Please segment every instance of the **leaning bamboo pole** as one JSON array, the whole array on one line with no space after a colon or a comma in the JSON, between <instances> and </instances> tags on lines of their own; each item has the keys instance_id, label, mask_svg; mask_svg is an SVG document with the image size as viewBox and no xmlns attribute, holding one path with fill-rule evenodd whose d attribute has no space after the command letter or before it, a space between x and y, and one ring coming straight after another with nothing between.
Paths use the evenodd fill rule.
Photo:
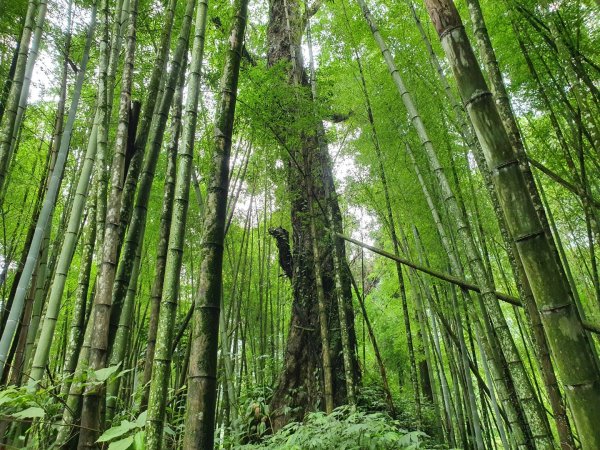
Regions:
<instances>
[{"instance_id":1,"label":"leaning bamboo pole","mask_svg":"<svg viewBox=\"0 0 600 450\"><path fill-rule=\"evenodd\" d=\"M398 262L406 266L429 275L433 277L450 283L472 292L481 293L481 288L477 285L455 276L431 268L414 262L379 248L360 241L337 232L336 236L351 243L364 248L384 257ZM498 291L493 292L499 300L520 307L524 306L517 297ZM596 334L600 334L600 325L587 321L583 321L584 328Z\"/></svg>"},{"instance_id":2,"label":"leaning bamboo pole","mask_svg":"<svg viewBox=\"0 0 600 450\"><path fill-rule=\"evenodd\" d=\"M489 91L454 2L450 0L426 0L425 3L455 76L459 90L484 151L507 222L528 278L557 367L560 380L563 384L583 446L589 448L600 448L600 433L597 426L597 418L600 414L600 377L598 373L596 359L586 338L583 323L576 310L568 283L557 261L551 240L545 232L536 210L524 176L492 96Z\"/></svg>"},{"instance_id":3,"label":"leaning bamboo pole","mask_svg":"<svg viewBox=\"0 0 600 450\"><path fill-rule=\"evenodd\" d=\"M54 167L47 190L31 244L29 248L27 258L15 293L15 297L0 342L0 379L4 373L8 352L21 315L28 286L38 259L39 253L50 219L55 207L57 197L69 150L71 137L74 125L89 57L89 45L91 45L91 35L88 35L87 48L83 55L79 73L76 81L66 124L61 138L61 142Z\"/></svg>"}]
</instances>

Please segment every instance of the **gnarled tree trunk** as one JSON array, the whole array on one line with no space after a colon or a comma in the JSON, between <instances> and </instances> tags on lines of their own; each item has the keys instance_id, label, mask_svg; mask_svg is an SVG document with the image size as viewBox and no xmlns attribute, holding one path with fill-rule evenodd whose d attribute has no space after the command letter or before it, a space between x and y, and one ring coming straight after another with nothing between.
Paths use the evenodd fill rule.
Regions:
<instances>
[{"instance_id":1,"label":"gnarled tree trunk","mask_svg":"<svg viewBox=\"0 0 600 450\"><path fill-rule=\"evenodd\" d=\"M320 247L323 289L329 333L334 406L346 403L346 386L339 317L335 289L333 254L333 244L325 230L327 207L332 211L333 220L341 226L341 216L334 189L331 162L325 145L320 145L316 129L323 126L319 123L313 129L301 132L299 141L285 143L288 153L288 190L291 202L292 244L293 269L292 274L293 300L292 315L287 342L284 366L271 402L273 429L278 429L291 420L300 419L322 401L323 387L314 374L322 371L321 343L312 242L311 237L308 196L312 196L319 217L315 218L315 237ZM270 5L268 32L268 66L286 63L287 78L290 88L290 95L297 95L298 87L305 88L308 96L310 87L304 68L300 44L307 17L303 16L302 3L294 0L273 0ZM343 298L346 306L346 324L351 350L352 367L357 380L358 368L355 352L356 340L349 279L345 271L341 277ZM298 132L294 130L286 130L279 135L288 136ZM345 258L343 244L339 244L338 254ZM283 414L283 407L292 412ZM289 111L291 117L298 111ZM308 16L316 11L307 11ZM312 180L306 179L309 173Z\"/></svg>"}]
</instances>

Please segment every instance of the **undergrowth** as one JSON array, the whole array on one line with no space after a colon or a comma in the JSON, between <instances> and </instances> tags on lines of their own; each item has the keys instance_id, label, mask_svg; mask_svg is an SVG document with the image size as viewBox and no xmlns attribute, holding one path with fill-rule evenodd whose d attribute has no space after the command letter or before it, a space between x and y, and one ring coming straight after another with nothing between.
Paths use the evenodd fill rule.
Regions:
<instances>
[{"instance_id":1,"label":"undergrowth","mask_svg":"<svg viewBox=\"0 0 600 450\"><path fill-rule=\"evenodd\" d=\"M376 412L368 412L349 406L343 406L335 409L329 416L322 412L309 413L303 422L294 422L287 425L276 433L266 438L262 443L258 444L239 446L235 448L246 450L270 449L293 450L324 450L328 449L345 450L359 450L412 449L421 448L421 443L427 435L419 431L409 431L402 429L397 421L390 418L387 414Z\"/></svg>"}]
</instances>

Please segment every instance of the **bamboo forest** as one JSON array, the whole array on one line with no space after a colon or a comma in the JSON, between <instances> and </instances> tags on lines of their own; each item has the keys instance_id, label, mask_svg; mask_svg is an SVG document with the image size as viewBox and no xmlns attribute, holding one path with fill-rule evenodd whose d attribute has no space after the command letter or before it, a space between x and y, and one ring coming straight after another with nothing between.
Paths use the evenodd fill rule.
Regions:
<instances>
[{"instance_id":1,"label":"bamboo forest","mask_svg":"<svg viewBox=\"0 0 600 450\"><path fill-rule=\"evenodd\" d=\"M600 0L0 0L0 450L351 449L600 450Z\"/></svg>"}]
</instances>

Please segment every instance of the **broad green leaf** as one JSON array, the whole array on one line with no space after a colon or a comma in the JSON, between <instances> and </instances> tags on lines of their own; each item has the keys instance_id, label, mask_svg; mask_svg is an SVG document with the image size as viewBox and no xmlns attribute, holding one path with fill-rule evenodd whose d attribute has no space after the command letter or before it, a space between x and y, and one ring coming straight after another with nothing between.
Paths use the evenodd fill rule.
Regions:
<instances>
[{"instance_id":1,"label":"broad green leaf","mask_svg":"<svg viewBox=\"0 0 600 450\"><path fill-rule=\"evenodd\" d=\"M101 382L105 381L120 368L120 363L117 365L108 367L101 369L98 370L94 372L96 381L100 381Z\"/></svg>"},{"instance_id":2,"label":"broad green leaf","mask_svg":"<svg viewBox=\"0 0 600 450\"><path fill-rule=\"evenodd\" d=\"M130 436L123 439L110 443L108 450L126 450L130 448L134 441L134 437Z\"/></svg>"},{"instance_id":3,"label":"broad green leaf","mask_svg":"<svg viewBox=\"0 0 600 450\"><path fill-rule=\"evenodd\" d=\"M10 402L16 397L14 396L17 392L17 391L14 387L10 387L8 388L0 391L0 405L2 405L6 403Z\"/></svg>"},{"instance_id":4,"label":"broad green leaf","mask_svg":"<svg viewBox=\"0 0 600 450\"><path fill-rule=\"evenodd\" d=\"M126 433L133 429L138 428L138 426L136 423L123 420L120 425L110 428L103 433L96 442L106 442L121 436Z\"/></svg>"},{"instance_id":5,"label":"broad green leaf","mask_svg":"<svg viewBox=\"0 0 600 450\"><path fill-rule=\"evenodd\" d=\"M137 426L141 428L142 427L145 425L147 414L147 410L145 410L138 416L135 422L137 425Z\"/></svg>"},{"instance_id":6,"label":"broad green leaf","mask_svg":"<svg viewBox=\"0 0 600 450\"><path fill-rule=\"evenodd\" d=\"M13 417L24 419L29 418L41 418L45 416L45 410L39 407L30 407L26 409L16 413L12 414Z\"/></svg>"},{"instance_id":7,"label":"broad green leaf","mask_svg":"<svg viewBox=\"0 0 600 450\"><path fill-rule=\"evenodd\" d=\"M145 432L142 430L137 432L134 436L134 447L133 445L134 450L145 450L146 446L145 445Z\"/></svg>"}]
</instances>

